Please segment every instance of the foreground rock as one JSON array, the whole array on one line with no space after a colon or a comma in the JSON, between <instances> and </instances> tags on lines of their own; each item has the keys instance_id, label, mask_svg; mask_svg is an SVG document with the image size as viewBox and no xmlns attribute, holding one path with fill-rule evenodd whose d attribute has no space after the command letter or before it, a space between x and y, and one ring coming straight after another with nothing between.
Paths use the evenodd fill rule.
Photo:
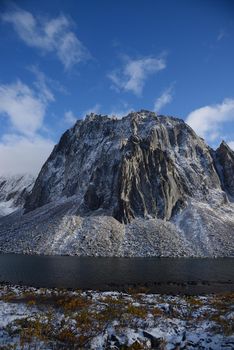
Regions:
<instances>
[{"instance_id":1,"label":"foreground rock","mask_svg":"<svg viewBox=\"0 0 234 350\"><path fill-rule=\"evenodd\" d=\"M31 193L27 198L23 211L0 220L0 249L4 251L55 254L114 256L234 256L234 205L233 201L234 187L234 152L223 142L216 152L207 146L184 121L173 117L157 116L153 112L142 111L130 114L122 119L92 114L79 121L64 134L40 172Z\"/></svg>"}]
</instances>

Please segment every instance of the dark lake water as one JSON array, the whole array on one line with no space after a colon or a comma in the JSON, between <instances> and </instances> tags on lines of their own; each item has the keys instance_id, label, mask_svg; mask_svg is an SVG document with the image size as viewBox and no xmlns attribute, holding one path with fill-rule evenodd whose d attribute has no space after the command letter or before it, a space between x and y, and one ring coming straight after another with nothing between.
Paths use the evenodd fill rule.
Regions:
<instances>
[{"instance_id":1,"label":"dark lake water","mask_svg":"<svg viewBox=\"0 0 234 350\"><path fill-rule=\"evenodd\" d=\"M175 293L179 292L191 294L213 292L234 291L234 258L201 259L193 258L105 258L83 257L55 256L41 256L13 254L0 254L0 282L5 283L18 284L39 287L49 287L107 290L128 290L128 288L147 288L152 292Z\"/></svg>"}]
</instances>

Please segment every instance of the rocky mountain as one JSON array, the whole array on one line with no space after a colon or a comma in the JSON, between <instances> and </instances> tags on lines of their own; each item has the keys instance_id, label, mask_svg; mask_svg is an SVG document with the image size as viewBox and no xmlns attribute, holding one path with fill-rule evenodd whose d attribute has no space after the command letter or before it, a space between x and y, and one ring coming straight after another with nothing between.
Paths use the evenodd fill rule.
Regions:
<instances>
[{"instance_id":1,"label":"rocky mountain","mask_svg":"<svg viewBox=\"0 0 234 350\"><path fill-rule=\"evenodd\" d=\"M0 216L4 216L9 214L24 206L25 201L33 187L35 181L34 177L28 174L22 174L20 175L0 176Z\"/></svg>"},{"instance_id":2,"label":"rocky mountain","mask_svg":"<svg viewBox=\"0 0 234 350\"><path fill-rule=\"evenodd\" d=\"M92 114L77 122L74 127L65 132L42 168L30 195L26 199L24 210L21 214L17 213L14 220L0 220L0 248L5 251L11 250L58 254L136 256L154 255L167 256L234 256L233 236L234 232L234 152L223 142L216 151L207 146L183 120L166 116L157 116L154 112L144 111L131 113L122 119ZM13 249L12 241L21 243Z\"/></svg>"},{"instance_id":3,"label":"rocky mountain","mask_svg":"<svg viewBox=\"0 0 234 350\"><path fill-rule=\"evenodd\" d=\"M230 197L234 198L234 153L224 141L223 141L220 146L215 153L214 157L216 161L215 162L218 174L219 174L220 179L222 187L222 188Z\"/></svg>"}]
</instances>

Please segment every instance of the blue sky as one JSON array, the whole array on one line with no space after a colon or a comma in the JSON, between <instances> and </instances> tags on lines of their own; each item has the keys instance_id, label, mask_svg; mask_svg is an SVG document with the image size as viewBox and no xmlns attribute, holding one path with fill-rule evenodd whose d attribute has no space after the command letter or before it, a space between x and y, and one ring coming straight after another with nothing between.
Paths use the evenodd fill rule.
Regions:
<instances>
[{"instance_id":1,"label":"blue sky","mask_svg":"<svg viewBox=\"0 0 234 350\"><path fill-rule=\"evenodd\" d=\"M217 147L223 138L234 148L234 1L199 0L193 1L108 0L69 0L65 1L59 0L22 0L13 2L0 1L0 65L1 69L0 82L0 173L29 172L37 173L40 167L63 132L73 124L76 119L82 118L91 111L103 114L125 115L132 110L148 109L163 114L173 115L184 119L213 147Z\"/></svg>"}]
</instances>

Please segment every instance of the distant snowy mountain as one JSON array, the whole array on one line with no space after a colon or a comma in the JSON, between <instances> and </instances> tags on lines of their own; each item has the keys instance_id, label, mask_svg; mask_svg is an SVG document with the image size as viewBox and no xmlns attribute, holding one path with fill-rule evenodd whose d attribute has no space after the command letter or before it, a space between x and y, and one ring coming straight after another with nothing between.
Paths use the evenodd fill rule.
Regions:
<instances>
[{"instance_id":1,"label":"distant snowy mountain","mask_svg":"<svg viewBox=\"0 0 234 350\"><path fill-rule=\"evenodd\" d=\"M9 214L24 206L27 197L31 191L35 181L34 177L28 174L19 175L0 176L0 216L4 216Z\"/></svg>"},{"instance_id":2,"label":"distant snowy mountain","mask_svg":"<svg viewBox=\"0 0 234 350\"><path fill-rule=\"evenodd\" d=\"M144 111L131 113L122 119L92 114L77 122L74 127L65 132L42 168L31 193L26 198L23 212L11 215L10 219L0 220L0 250L9 251L55 254L118 256L234 256L234 153L224 141L216 151L212 149L181 119L165 116L157 116L154 112Z\"/></svg>"}]
</instances>

